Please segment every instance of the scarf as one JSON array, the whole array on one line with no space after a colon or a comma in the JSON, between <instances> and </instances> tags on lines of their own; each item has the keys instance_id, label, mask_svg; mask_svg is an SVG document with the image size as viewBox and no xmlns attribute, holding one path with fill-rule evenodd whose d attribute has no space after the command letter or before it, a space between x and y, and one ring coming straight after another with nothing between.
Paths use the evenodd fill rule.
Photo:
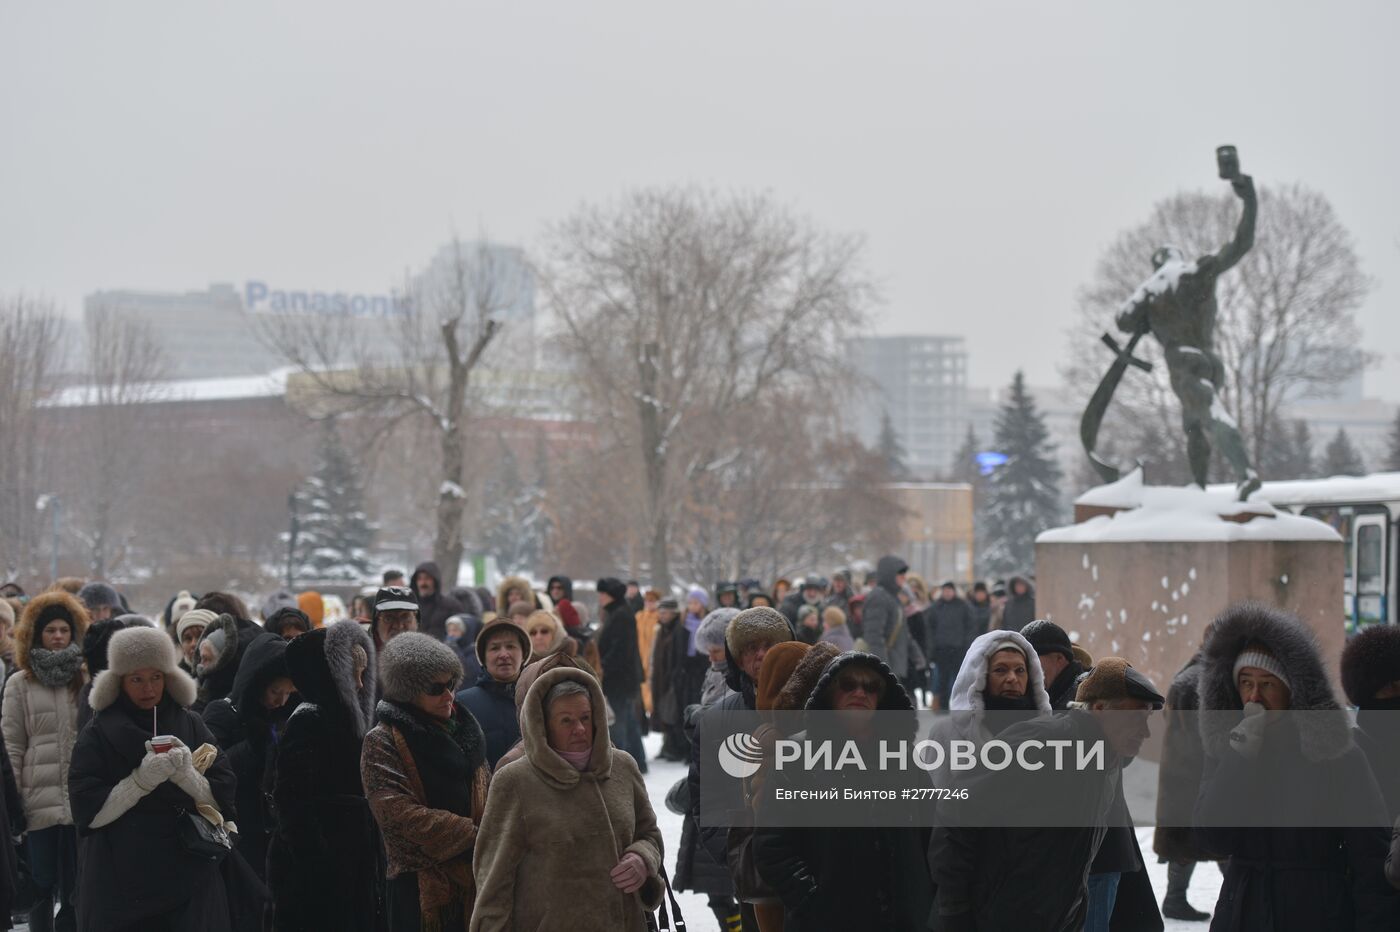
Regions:
<instances>
[{"instance_id":1,"label":"scarf","mask_svg":"<svg viewBox=\"0 0 1400 932\"><path fill-rule=\"evenodd\" d=\"M582 772L588 769L591 762L592 746L582 751L573 751L555 750L555 753L568 763L577 771Z\"/></svg>"},{"instance_id":2,"label":"scarf","mask_svg":"<svg viewBox=\"0 0 1400 932\"><path fill-rule=\"evenodd\" d=\"M77 643L72 643L58 652L39 647L31 648L29 656L31 671L35 678L43 685L52 688L63 688L71 685L79 671L83 662L81 649Z\"/></svg>"},{"instance_id":3,"label":"scarf","mask_svg":"<svg viewBox=\"0 0 1400 932\"><path fill-rule=\"evenodd\" d=\"M989 711L1025 711L1036 712L1037 708L1034 696L1029 692L1019 697L1003 697L984 694L985 709Z\"/></svg>"},{"instance_id":4,"label":"scarf","mask_svg":"<svg viewBox=\"0 0 1400 932\"><path fill-rule=\"evenodd\" d=\"M441 809L463 816L470 816L472 783L476 767L484 763L484 749L469 745L467 731L458 721L460 707L454 704L453 718L443 722L433 718L409 703L391 702L412 721L412 726L399 728L414 760L426 797L428 808Z\"/></svg>"},{"instance_id":5,"label":"scarf","mask_svg":"<svg viewBox=\"0 0 1400 932\"><path fill-rule=\"evenodd\" d=\"M693 614L687 613L684 619L684 626L688 636L687 641L687 657L693 657L697 655L697 650L695 642L695 636L697 631L703 620L701 616Z\"/></svg>"}]
</instances>

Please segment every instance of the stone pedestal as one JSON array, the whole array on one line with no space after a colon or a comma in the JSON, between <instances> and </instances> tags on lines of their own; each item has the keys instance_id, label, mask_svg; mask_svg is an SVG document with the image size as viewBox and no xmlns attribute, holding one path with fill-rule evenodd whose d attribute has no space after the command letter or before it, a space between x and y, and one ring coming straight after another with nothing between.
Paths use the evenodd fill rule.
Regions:
<instances>
[{"instance_id":1,"label":"stone pedestal","mask_svg":"<svg viewBox=\"0 0 1400 932\"><path fill-rule=\"evenodd\" d=\"M1173 676L1198 648L1205 626L1227 606L1249 598L1297 613L1317 633L1329 669L1335 677L1344 640L1343 549L1340 541L1252 541L1182 542L1038 543L1036 548L1037 614L1064 627L1093 657L1120 656L1148 675L1164 694Z\"/></svg>"},{"instance_id":2,"label":"stone pedestal","mask_svg":"<svg viewBox=\"0 0 1400 932\"><path fill-rule=\"evenodd\" d=\"M1091 491L1078 504L1106 509L1083 523L1045 532L1036 542L1036 615L1056 622L1095 658L1119 655L1149 676L1165 694L1173 676L1198 648L1206 625L1231 604L1255 599L1297 614L1317 634L1328 670L1336 679L1344 640L1343 546L1340 537L1322 522L1278 512L1258 503L1241 506L1226 497L1192 488L1153 489L1132 476L1114 485Z\"/></svg>"}]
</instances>

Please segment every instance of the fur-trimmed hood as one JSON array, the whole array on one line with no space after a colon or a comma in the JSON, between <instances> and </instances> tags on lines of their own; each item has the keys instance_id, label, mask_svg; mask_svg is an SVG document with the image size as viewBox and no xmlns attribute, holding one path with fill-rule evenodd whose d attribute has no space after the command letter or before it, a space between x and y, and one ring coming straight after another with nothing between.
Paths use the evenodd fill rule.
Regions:
<instances>
[{"instance_id":1,"label":"fur-trimmed hood","mask_svg":"<svg viewBox=\"0 0 1400 932\"><path fill-rule=\"evenodd\" d=\"M799 711L805 708L808 698L812 695L826 668L841 652L833 643L821 641L812 646L799 661L786 682L779 691L773 706L773 711Z\"/></svg>"},{"instance_id":2,"label":"fur-trimmed hood","mask_svg":"<svg viewBox=\"0 0 1400 932\"><path fill-rule=\"evenodd\" d=\"M166 632L153 628L138 626L125 628L114 633L107 645L108 667L96 676L89 698L93 711L97 712L110 706L120 693L122 676L140 669L158 669L165 675L165 694L186 709L195 701L197 693L195 682L178 666L178 658L175 647Z\"/></svg>"},{"instance_id":3,"label":"fur-trimmed hood","mask_svg":"<svg viewBox=\"0 0 1400 932\"><path fill-rule=\"evenodd\" d=\"M877 711L901 711L914 712L912 701L888 665L874 654L856 651L848 651L840 654L827 663L803 707L805 711L831 711L829 688L842 670L854 664L865 665L877 671L886 680L886 688L877 706Z\"/></svg>"},{"instance_id":4,"label":"fur-trimmed hood","mask_svg":"<svg viewBox=\"0 0 1400 932\"><path fill-rule=\"evenodd\" d=\"M354 620L343 620L301 635L288 643L285 657L287 670L300 696L320 709L342 715L350 721L357 737L362 738L373 725L375 704L374 693L375 650L373 641L365 630ZM357 647L363 652L366 663L361 685L357 687L355 676L355 651Z\"/></svg>"},{"instance_id":5,"label":"fur-trimmed hood","mask_svg":"<svg viewBox=\"0 0 1400 932\"><path fill-rule=\"evenodd\" d=\"M30 651L34 647L44 628L50 621L61 619L69 623L73 643L81 645L90 622L90 616L80 600L66 591L59 589L41 593L26 604L13 632L15 665L19 669L31 673Z\"/></svg>"},{"instance_id":6,"label":"fur-trimmed hood","mask_svg":"<svg viewBox=\"0 0 1400 932\"><path fill-rule=\"evenodd\" d=\"M1209 641L1202 647L1202 663L1199 679L1200 709L1206 713L1244 709L1235 681L1234 662L1247 646L1256 642L1265 646L1285 669L1290 686L1290 710L1324 714L1294 716L1303 755L1311 761L1331 760L1344 754L1353 744L1349 718L1336 699L1322 662L1315 635L1295 616L1259 602L1243 602L1230 607L1216 619ZM1205 714L1200 717L1200 728L1207 753L1218 756L1229 747L1229 733L1239 720L1234 716Z\"/></svg>"},{"instance_id":7,"label":"fur-trimmed hood","mask_svg":"<svg viewBox=\"0 0 1400 932\"><path fill-rule=\"evenodd\" d=\"M979 636L971 644L955 679L950 696L949 711L970 711L980 713L986 710L984 691L990 658L999 650L1014 646L1026 655L1029 677L1028 687L1040 712L1051 712L1052 708L1037 652L1027 639L1017 631L995 630Z\"/></svg>"},{"instance_id":8,"label":"fur-trimmed hood","mask_svg":"<svg viewBox=\"0 0 1400 932\"><path fill-rule=\"evenodd\" d=\"M581 774L549 746L546 719L545 699L554 685L567 680L577 681L589 691L594 730L591 760L587 770L596 780L605 780L610 776L612 767L612 750L607 722L607 707L601 687L597 680L581 669L562 665L539 676L530 687L520 714L522 737L526 757L546 783L561 788L569 788L580 783Z\"/></svg>"},{"instance_id":9,"label":"fur-trimmed hood","mask_svg":"<svg viewBox=\"0 0 1400 932\"><path fill-rule=\"evenodd\" d=\"M542 607L537 593L535 593L528 579L522 576L507 576L497 585L496 596L497 612L504 616L508 611L506 596L507 592L512 589L521 589L532 597L535 607Z\"/></svg>"}]
</instances>

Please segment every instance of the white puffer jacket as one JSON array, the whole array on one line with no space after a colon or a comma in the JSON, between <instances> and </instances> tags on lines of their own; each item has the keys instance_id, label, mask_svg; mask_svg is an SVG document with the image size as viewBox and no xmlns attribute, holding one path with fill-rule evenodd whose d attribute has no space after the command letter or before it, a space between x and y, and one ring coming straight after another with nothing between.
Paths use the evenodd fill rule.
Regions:
<instances>
[{"instance_id":1,"label":"white puffer jacket","mask_svg":"<svg viewBox=\"0 0 1400 932\"><path fill-rule=\"evenodd\" d=\"M29 671L19 671L5 685L3 705L0 709L0 725L25 812L28 830L33 831L74 823L67 791L69 766L77 735L77 694L69 688L55 688L42 685Z\"/></svg>"}]
</instances>

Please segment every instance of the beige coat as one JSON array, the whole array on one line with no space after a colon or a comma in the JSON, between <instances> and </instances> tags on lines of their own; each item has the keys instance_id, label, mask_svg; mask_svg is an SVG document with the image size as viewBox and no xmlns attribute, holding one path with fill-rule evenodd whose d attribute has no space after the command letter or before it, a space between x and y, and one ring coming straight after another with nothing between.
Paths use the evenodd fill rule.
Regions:
<instances>
[{"instance_id":1,"label":"beige coat","mask_svg":"<svg viewBox=\"0 0 1400 932\"><path fill-rule=\"evenodd\" d=\"M476 843L474 869L478 891L470 932L509 930L536 932L640 932L646 928L645 912L658 906L664 889L657 877L662 858L662 839L640 773L632 757L611 747L606 725L605 700L596 680L580 669L562 666L542 674L530 688L521 711L525 756L495 771ZM567 679L577 680L590 690L595 728L592 763L580 774L548 746L543 699L555 684ZM651 875L638 893L624 895L611 883L610 872L626 852L638 853Z\"/></svg>"},{"instance_id":2,"label":"beige coat","mask_svg":"<svg viewBox=\"0 0 1400 932\"><path fill-rule=\"evenodd\" d=\"M30 672L22 671L15 674L5 687L0 719L6 747L23 804L28 829L32 831L74 823L67 792L69 766L77 735L77 694L69 688L55 688L42 685Z\"/></svg>"}]
</instances>

